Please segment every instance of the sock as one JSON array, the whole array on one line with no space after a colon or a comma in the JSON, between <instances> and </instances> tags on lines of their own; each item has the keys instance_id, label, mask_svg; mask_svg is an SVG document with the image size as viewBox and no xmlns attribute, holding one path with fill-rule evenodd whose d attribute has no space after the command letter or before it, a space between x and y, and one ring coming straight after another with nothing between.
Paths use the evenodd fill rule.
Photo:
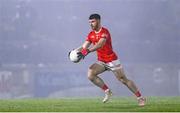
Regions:
<instances>
[{"instance_id":1,"label":"sock","mask_svg":"<svg viewBox=\"0 0 180 113\"><path fill-rule=\"evenodd\" d=\"M109 89L107 85L105 83L102 88L104 91L108 89Z\"/></svg>"},{"instance_id":2,"label":"sock","mask_svg":"<svg viewBox=\"0 0 180 113\"><path fill-rule=\"evenodd\" d=\"M141 97L141 93L138 91L134 94L138 97Z\"/></svg>"}]
</instances>

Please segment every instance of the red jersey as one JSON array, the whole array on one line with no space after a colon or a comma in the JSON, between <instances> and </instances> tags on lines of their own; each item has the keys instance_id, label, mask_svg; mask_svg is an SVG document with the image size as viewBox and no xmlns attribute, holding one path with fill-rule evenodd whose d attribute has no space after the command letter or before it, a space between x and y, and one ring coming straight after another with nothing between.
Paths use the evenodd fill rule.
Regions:
<instances>
[{"instance_id":1,"label":"red jersey","mask_svg":"<svg viewBox=\"0 0 180 113\"><path fill-rule=\"evenodd\" d=\"M97 50L97 52L98 60L106 63L110 62L114 60L117 60L117 56L113 50L112 46L111 37L109 32L106 28L102 27L99 32L91 31L88 36L86 40L87 41L88 41L94 44L95 45L101 38L105 38L106 40L105 44L100 48Z\"/></svg>"}]
</instances>

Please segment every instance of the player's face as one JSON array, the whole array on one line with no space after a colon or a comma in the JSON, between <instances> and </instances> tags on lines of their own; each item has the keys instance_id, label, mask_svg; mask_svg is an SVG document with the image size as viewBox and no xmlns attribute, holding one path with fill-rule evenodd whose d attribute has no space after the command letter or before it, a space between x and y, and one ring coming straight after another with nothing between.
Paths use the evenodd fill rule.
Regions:
<instances>
[{"instance_id":1,"label":"player's face","mask_svg":"<svg viewBox=\"0 0 180 113\"><path fill-rule=\"evenodd\" d=\"M90 19L89 21L90 27L91 25L92 30L97 30L99 26L99 21L95 19Z\"/></svg>"}]
</instances>

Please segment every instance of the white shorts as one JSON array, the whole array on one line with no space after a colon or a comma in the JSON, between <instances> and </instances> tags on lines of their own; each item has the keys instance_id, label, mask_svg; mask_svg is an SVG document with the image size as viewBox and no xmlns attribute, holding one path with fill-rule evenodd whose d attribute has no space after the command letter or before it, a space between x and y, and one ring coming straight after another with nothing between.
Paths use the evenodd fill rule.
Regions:
<instances>
[{"instance_id":1,"label":"white shorts","mask_svg":"<svg viewBox=\"0 0 180 113\"><path fill-rule=\"evenodd\" d=\"M109 71L113 71L119 69L123 68L122 67L122 66L119 60L117 60L119 59L115 60L111 62L105 63L101 61L97 61L96 63L103 66Z\"/></svg>"}]
</instances>

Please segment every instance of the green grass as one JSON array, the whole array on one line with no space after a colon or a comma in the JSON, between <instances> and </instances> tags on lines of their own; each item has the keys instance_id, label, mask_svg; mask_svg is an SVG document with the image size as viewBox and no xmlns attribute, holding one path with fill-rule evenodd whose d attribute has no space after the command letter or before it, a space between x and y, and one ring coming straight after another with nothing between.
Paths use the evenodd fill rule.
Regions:
<instances>
[{"instance_id":1,"label":"green grass","mask_svg":"<svg viewBox=\"0 0 180 113\"><path fill-rule=\"evenodd\" d=\"M20 99L4 100L0 100L0 112L7 112L5 111L11 112L9 111L16 112L67 112L65 111L72 112L141 112L145 111L152 112L160 112L165 111L172 112L177 111L175 112L180 112L180 97L148 97L147 100L147 105L143 107L138 107L137 102L134 98L130 97L118 97L116 98L112 98L110 102L104 104L101 102L101 98L82 98L52 99Z\"/></svg>"}]
</instances>

